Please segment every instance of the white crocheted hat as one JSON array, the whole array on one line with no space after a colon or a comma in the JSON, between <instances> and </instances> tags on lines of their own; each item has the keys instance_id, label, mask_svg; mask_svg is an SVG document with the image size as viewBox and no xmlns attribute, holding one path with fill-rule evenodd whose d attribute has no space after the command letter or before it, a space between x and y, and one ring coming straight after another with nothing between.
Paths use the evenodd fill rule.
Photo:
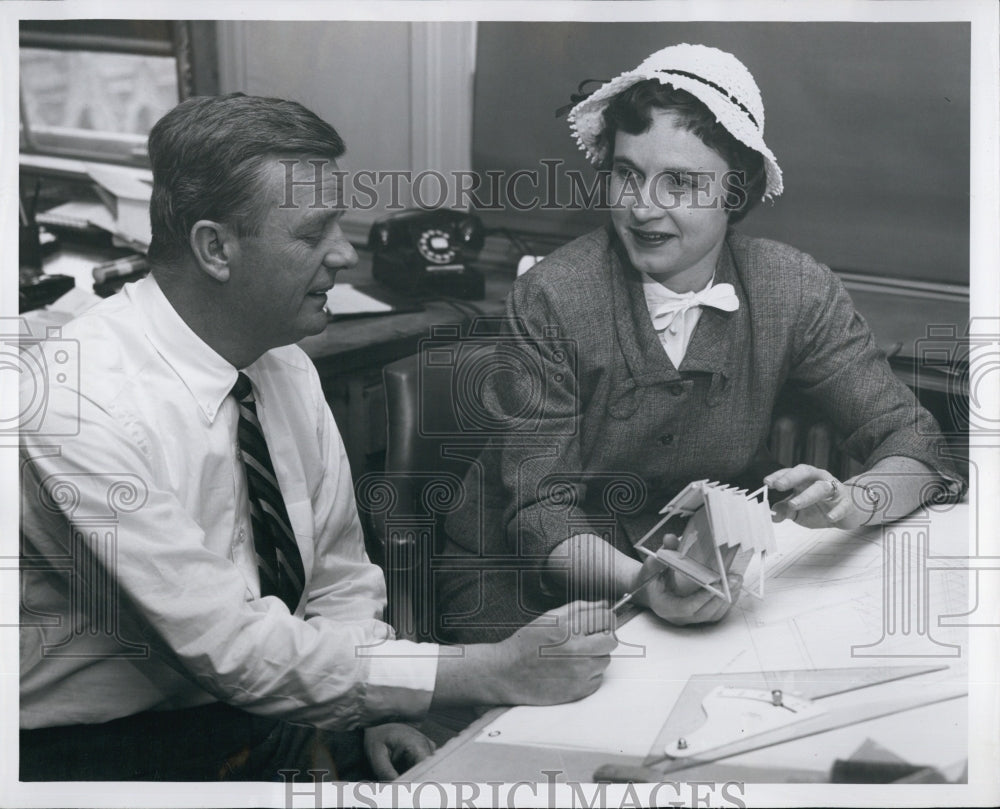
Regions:
<instances>
[{"instance_id":1,"label":"white crocheted hat","mask_svg":"<svg viewBox=\"0 0 1000 809\"><path fill-rule=\"evenodd\" d=\"M766 177L765 199L780 195L783 189L782 173L773 154L763 141L764 109L759 89L749 70L732 54L704 45L680 44L657 51L635 68L602 85L599 89L571 109L568 119L574 136L593 164L601 165L606 157L607 147L599 145L599 138L604 128L603 111L614 96L638 82L653 79L691 93L707 106L722 126L739 141L762 155L765 161Z\"/></svg>"}]
</instances>

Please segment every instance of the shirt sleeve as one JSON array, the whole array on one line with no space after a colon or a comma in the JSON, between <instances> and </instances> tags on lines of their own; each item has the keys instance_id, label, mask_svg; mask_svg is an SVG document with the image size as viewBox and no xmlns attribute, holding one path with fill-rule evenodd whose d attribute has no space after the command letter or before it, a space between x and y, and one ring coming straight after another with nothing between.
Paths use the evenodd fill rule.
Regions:
<instances>
[{"instance_id":1,"label":"shirt sleeve","mask_svg":"<svg viewBox=\"0 0 1000 809\"><path fill-rule=\"evenodd\" d=\"M372 715L413 715L428 710L433 693L438 665L438 644L393 640L393 628L381 621L386 601L385 579L382 570L368 559L357 509L348 459L338 429L323 395L316 371L310 367L311 393L316 412L317 434L325 473L313 497L316 529L314 566L309 584L305 612L306 621L350 623L357 621L363 624L374 621L378 631L373 633L373 641L354 651L356 655L368 661L367 686L365 694L366 712Z\"/></svg>"},{"instance_id":2,"label":"shirt sleeve","mask_svg":"<svg viewBox=\"0 0 1000 809\"><path fill-rule=\"evenodd\" d=\"M392 629L379 619L384 591L379 572L365 557L346 468L337 436L323 428L334 461L329 492L320 500L327 512L315 552L322 558L305 619L292 615L278 597L250 598L243 578L230 560L205 548L203 530L154 471L142 444L153 437L141 435L127 415L82 399L78 410L50 401L47 422L50 435L22 436L23 527L27 553L56 557L63 566L67 563L62 539L70 528L76 544L66 576L87 587L90 581L113 580L114 609L122 609L144 634L152 655L176 669L215 698L251 712L329 729L343 729L371 723L390 716L419 714L429 705L435 667L426 661L416 673L406 674L383 658L426 657L437 650L393 639ZM92 527L96 515L106 515L113 506L118 524L114 544Z\"/></svg>"},{"instance_id":3,"label":"shirt sleeve","mask_svg":"<svg viewBox=\"0 0 1000 809\"><path fill-rule=\"evenodd\" d=\"M964 482L951 461L939 427L933 416L922 407L908 387L895 375L840 280L827 268L809 260L803 265L799 316L795 327L794 350L789 378L828 415L843 436L846 450L869 468L882 459L892 456L903 456L917 460L941 475L955 496L964 491Z\"/></svg>"}]
</instances>

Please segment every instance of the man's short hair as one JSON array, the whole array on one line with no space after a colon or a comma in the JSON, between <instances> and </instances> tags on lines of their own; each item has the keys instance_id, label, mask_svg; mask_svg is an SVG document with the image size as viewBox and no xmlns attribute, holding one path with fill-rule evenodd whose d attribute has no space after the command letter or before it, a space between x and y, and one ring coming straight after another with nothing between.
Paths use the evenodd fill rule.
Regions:
<instances>
[{"instance_id":1,"label":"man's short hair","mask_svg":"<svg viewBox=\"0 0 1000 809\"><path fill-rule=\"evenodd\" d=\"M194 222L205 219L232 225L240 235L256 235L268 210L260 192L263 165L272 158L302 155L338 158L345 152L344 142L334 128L297 102L235 93L229 95L194 97L183 101L158 121L149 134L148 149L153 171L153 188L150 205L152 238L148 256L154 261L171 262L190 252L189 235Z\"/></svg>"}]
</instances>

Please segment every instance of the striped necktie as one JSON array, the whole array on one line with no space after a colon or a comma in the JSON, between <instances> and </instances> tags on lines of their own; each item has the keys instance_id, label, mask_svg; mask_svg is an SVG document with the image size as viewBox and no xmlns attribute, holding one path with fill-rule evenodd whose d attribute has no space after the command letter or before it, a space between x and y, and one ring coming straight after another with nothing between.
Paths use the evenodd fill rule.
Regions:
<instances>
[{"instance_id":1,"label":"striped necktie","mask_svg":"<svg viewBox=\"0 0 1000 809\"><path fill-rule=\"evenodd\" d=\"M277 595L293 614L304 589L304 570L301 555L297 546L257 414L251 383L248 377L241 372L231 392L239 405L238 444L246 475L255 553L259 569L262 596Z\"/></svg>"}]
</instances>

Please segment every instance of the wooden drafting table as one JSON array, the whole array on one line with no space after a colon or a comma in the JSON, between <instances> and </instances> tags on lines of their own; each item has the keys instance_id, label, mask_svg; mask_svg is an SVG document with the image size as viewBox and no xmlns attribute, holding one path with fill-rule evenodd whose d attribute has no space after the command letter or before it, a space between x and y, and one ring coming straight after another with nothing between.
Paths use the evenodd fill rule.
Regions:
<instances>
[{"instance_id":1,"label":"wooden drafting table","mask_svg":"<svg viewBox=\"0 0 1000 809\"><path fill-rule=\"evenodd\" d=\"M775 526L779 552L770 560L767 594L762 602L745 593L723 623L699 628L671 627L643 613L617 631L621 644L599 691L582 701L556 706L492 710L402 777L405 781L547 781L546 771L558 771L557 781L591 781L596 767L611 762L639 764L646 756L690 675L768 670L933 664L947 667L906 687L961 691L967 680L969 610L977 580L962 557L975 554L974 535L970 544L970 507L962 504L922 512L894 525L850 532L835 530L810 531L788 522ZM739 780L762 783L827 780L834 759L848 759L864 744L877 744L910 763L934 766L951 778L961 778L967 757L967 698L960 697L670 774L669 780ZM899 682L867 688L866 699L887 699L901 693ZM746 583L753 586L754 570L751 566Z\"/></svg>"}]
</instances>

